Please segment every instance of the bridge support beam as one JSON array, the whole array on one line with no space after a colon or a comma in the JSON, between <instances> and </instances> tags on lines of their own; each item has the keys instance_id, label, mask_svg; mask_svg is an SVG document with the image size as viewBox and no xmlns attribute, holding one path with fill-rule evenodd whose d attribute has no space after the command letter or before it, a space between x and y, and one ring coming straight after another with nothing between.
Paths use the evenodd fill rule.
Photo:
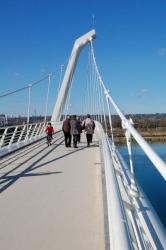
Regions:
<instances>
[{"instance_id":1,"label":"bridge support beam","mask_svg":"<svg viewBox=\"0 0 166 250\"><path fill-rule=\"evenodd\" d=\"M69 60L66 70L61 87L59 91L58 97L54 108L51 120L52 123L59 121L60 121L61 113L62 112L65 105L67 95L71 82L74 72L79 55L80 52L83 47L89 42L96 37L96 33L95 30L91 30L91 31L82 36L75 41Z\"/></svg>"}]
</instances>

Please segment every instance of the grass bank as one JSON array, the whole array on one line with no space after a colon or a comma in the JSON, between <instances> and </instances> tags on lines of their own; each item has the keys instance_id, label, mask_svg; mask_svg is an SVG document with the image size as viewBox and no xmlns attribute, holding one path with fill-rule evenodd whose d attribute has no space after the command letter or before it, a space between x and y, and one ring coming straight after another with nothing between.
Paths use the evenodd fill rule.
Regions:
<instances>
[{"instance_id":1,"label":"grass bank","mask_svg":"<svg viewBox=\"0 0 166 250\"><path fill-rule=\"evenodd\" d=\"M137 129L137 130L142 136L145 140L151 143L166 143L166 131L165 129L161 131L156 129L151 129L145 130ZM113 130L113 131L115 142L120 143L125 143L126 141L125 135L123 130L119 128ZM111 138L111 133L109 130L109 135Z\"/></svg>"}]
</instances>

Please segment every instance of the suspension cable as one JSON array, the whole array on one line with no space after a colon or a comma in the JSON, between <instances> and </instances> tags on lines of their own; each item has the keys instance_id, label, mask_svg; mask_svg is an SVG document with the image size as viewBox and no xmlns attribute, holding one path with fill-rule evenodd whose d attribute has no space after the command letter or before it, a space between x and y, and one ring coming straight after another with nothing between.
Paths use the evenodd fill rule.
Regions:
<instances>
[{"instance_id":1,"label":"suspension cable","mask_svg":"<svg viewBox=\"0 0 166 250\"><path fill-rule=\"evenodd\" d=\"M93 109L94 119L96 119L96 79L95 70L93 62L92 53L91 55L91 63L92 67L91 65L92 71L92 84L93 98Z\"/></svg>"},{"instance_id":2,"label":"suspension cable","mask_svg":"<svg viewBox=\"0 0 166 250\"><path fill-rule=\"evenodd\" d=\"M109 119L109 123L111 131L112 142L114 145L114 137L113 132L112 121L110 109L110 104L108 99L108 95L106 95L106 99L108 111Z\"/></svg>"},{"instance_id":3,"label":"suspension cable","mask_svg":"<svg viewBox=\"0 0 166 250\"><path fill-rule=\"evenodd\" d=\"M119 108L117 104L115 102L112 97L108 92L103 82L97 66L94 54L93 45L91 40L91 44L93 59L97 73L103 88L106 95L107 93L109 100L112 104L122 121L123 126L128 130L129 130L132 135L144 151L148 157L152 162L163 177L166 181L166 179L165 162L161 159L149 145L143 138L135 129L131 124L126 118Z\"/></svg>"},{"instance_id":4,"label":"suspension cable","mask_svg":"<svg viewBox=\"0 0 166 250\"><path fill-rule=\"evenodd\" d=\"M59 92L61 85L62 79L63 69L64 65L62 64L61 63L60 70L59 82L58 87L58 92Z\"/></svg>"},{"instance_id":5,"label":"suspension cable","mask_svg":"<svg viewBox=\"0 0 166 250\"><path fill-rule=\"evenodd\" d=\"M28 86L28 104L27 117L27 125L29 125L30 117L30 113L31 99L31 94L32 86L30 83Z\"/></svg>"},{"instance_id":6,"label":"suspension cable","mask_svg":"<svg viewBox=\"0 0 166 250\"><path fill-rule=\"evenodd\" d=\"M42 82L46 79L47 79L48 76L45 76L45 77L41 79L29 84L26 86L15 90L10 92L5 93L7 94L0 95L0 98L2 98L13 94L24 90L29 88L29 86L30 84L32 88L33 86L38 84Z\"/></svg>"},{"instance_id":7,"label":"suspension cable","mask_svg":"<svg viewBox=\"0 0 166 250\"><path fill-rule=\"evenodd\" d=\"M89 108L92 107L92 95L91 91L92 87L91 84L92 86L91 79L91 51L89 46L88 57L88 77L89 75L88 80L88 85L89 89L88 92L88 96L89 97L88 100L89 98L88 102L89 100L88 106ZM87 113L91 113L93 112L89 110Z\"/></svg>"},{"instance_id":8,"label":"suspension cable","mask_svg":"<svg viewBox=\"0 0 166 250\"><path fill-rule=\"evenodd\" d=\"M50 90L51 78L52 75L50 73L48 76L48 86L46 99L45 110L44 122L46 123L47 117L47 116L48 102Z\"/></svg>"},{"instance_id":9,"label":"suspension cable","mask_svg":"<svg viewBox=\"0 0 166 250\"><path fill-rule=\"evenodd\" d=\"M36 85L42 82L48 78L48 74L42 78L31 83L27 83L24 87L16 89L17 90L10 91L5 93L1 95L0 94L0 98L4 98L5 97L16 93L24 90L29 88L29 85L32 85L32 88L35 84ZM56 74L59 69L59 65L55 70L50 73L52 76ZM63 69L62 65L63 65L63 66L67 64L68 60L69 59L66 59L63 64L61 64L61 72ZM71 54L70 59L75 55L76 51L75 51ZM60 80L59 83L60 85Z\"/></svg>"},{"instance_id":10,"label":"suspension cable","mask_svg":"<svg viewBox=\"0 0 166 250\"><path fill-rule=\"evenodd\" d=\"M91 57L91 77L92 81L91 79L92 93L92 109L93 119L95 119L95 82L94 79L95 81L94 75L95 77L94 73L94 69L92 59L92 54Z\"/></svg>"},{"instance_id":11,"label":"suspension cable","mask_svg":"<svg viewBox=\"0 0 166 250\"><path fill-rule=\"evenodd\" d=\"M85 115L89 113L88 110L88 108L89 104L88 106L89 102L89 83L88 72L89 68L88 65L89 67L89 63L87 66L86 73L86 81L85 96Z\"/></svg>"},{"instance_id":12,"label":"suspension cable","mask_svg":"<svg viewBox=\"0 0 166 250\"><path fill-rule=\"evenodd\" d=\"M103 90L101 84L101 82L99 82L100 84L100 89L101 97L102 109L104 120L104 125L106 133L107 133L107 127L106 122L106 118L104 106L104 101L103 94L104 96Z\"/></svg>"},{"instance_id":13,"label":"suspension cable","mask_svg":"<svg viewBox=\"0 0 166 250\"><path fill-rule=\"evenodd\" d=\"M100 86L100 95L101 99L102 109L104 120L104 125L106 133L107 133L107 128L106 117L104 105L104 100L103 95L104 95L101 81L101 76L100 79L98 75L98 78ZM91 54L93 60L92 45L91 47L92 41L90 44L91 50ZM95 64L94 65L95 67Z\"/></svg>"},{"instance_id":14,"label":"suspension cable","mask_svg":"<svg viewBox=\"0 0 166 250\"><path fill-rule=\"evenodd\" d=\"M98 92L97 94L98 88L98 84L97 77L94 65L93 63L93 67L95 76L94 80L95 88L95 106L96 120L98 120L98 111L99 113L98 104L99 101L97 96Z\"/></svg>"}]
</instances>

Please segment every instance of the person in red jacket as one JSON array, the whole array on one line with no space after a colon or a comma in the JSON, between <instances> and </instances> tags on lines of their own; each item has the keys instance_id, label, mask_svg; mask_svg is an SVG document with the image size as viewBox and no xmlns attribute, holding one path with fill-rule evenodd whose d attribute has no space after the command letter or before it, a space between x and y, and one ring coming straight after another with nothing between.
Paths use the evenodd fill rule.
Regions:
<instances>
[{"instance_id":1,"label":"person in red jacket","mask_svg":"<svg viewBox=\"0 0 166 250\"><path fill-rule=\"evenodd\" d=\"M45 131L47 135L47 143L49 147L51 144L52 138L53 132L54 134L54 129L52 125L50 124L52 123L48 123L48 125L45 130Z\"/></svg>"}]
</instances>

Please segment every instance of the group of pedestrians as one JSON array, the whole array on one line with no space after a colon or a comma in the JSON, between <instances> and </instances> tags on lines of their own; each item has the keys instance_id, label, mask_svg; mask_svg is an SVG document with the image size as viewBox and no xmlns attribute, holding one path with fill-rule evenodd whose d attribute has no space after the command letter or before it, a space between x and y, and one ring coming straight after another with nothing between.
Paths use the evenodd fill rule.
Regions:
<instances>
[{"instance_id":1,"label":"group of pedestrians","mask_svg":"<svg viewBox=\"0 0 166 250\"><path fill-rule=\"evenodd\" d=\"M88 114L86 118L86 119L81 122L80 117L73 115L72 117L68 116L66 118L63 123L62 129L64 133L65 141L65 146L67 147L71 147L71 146L72 136L73 138L73 147L76 148L77 148L77 144L79 141L80 143L82 130L84 130L86 134L87 141L87 145L89 148L91 141L92 143L92 139L95 127L95 124L93 120L89 114Z\"/></svg>"},{"instance_id":2,"label":"group of pedestrians","mask_svg":"<svg viewBox=\"0 0 166 250\"><path fill-rule=\"evenodd\" d=\"M62 131L63 129L65 140L65 146L67 147L71 147L72 137L73 139L73 147L76 148L77 148L77 143L80 142L81 138L81 134L84 129L86 135L87 141L87 146L89 147L92 142L92 139L95 127L95 124L93 120L90 115L89 113L86 118L81 122L80 117L75 115L71 116L73 117L67 116L66 118L63 122ZM47 143L49 147L51 144L52 138L53 132L54 134L54 129L50 122L47 126L45 130L45 131L47 135Z\"/></svg>"}]
</instances>

